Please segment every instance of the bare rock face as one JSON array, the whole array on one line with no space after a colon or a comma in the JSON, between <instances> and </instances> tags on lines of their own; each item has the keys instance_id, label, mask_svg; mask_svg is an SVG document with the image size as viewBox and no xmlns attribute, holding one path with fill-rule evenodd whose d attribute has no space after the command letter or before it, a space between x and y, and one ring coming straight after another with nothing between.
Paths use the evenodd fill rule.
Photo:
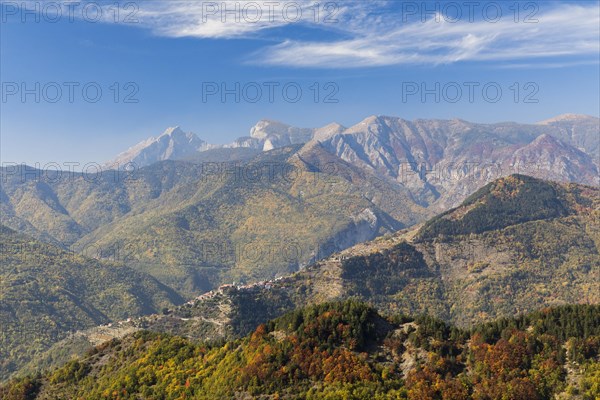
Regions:
<instances>
[{"instance_id":1,"label":"bare rock face","mask_svg":"<svg viewBox=\"0 0 600 400\"><path fill-rule=\"evenodd\" d=\"M520 173L563 182L575 182L598 186L599 163L597 157L600 138L599 119L594 117L567 115L534 125L510 123L488 124L477 124L459 120L425 120L407 121L396 117L372 116L347 129L320 139L319 142L323 148L347 162L404 186L410 190L416 198L442 209L455 206L476 189L495 179L515 173Z\"/></svg>"},{"instance_id":2,"label":"bare rock face","mask_svg":"<svg viewBox=\"0 0 600 400\"><path fill-rule=\"evenodd\" d=\"M329 241L322 243L319 247L319 252L312 259L308 260L311 263L335 253L343 250L360 243L372 240L378 236L383 232L389 232L390 225L390 221L382 221L373 209L367 208L358 214L352 217L351 221L342 229L336 234L331 237Z\"/></svg>"}]
</instances>

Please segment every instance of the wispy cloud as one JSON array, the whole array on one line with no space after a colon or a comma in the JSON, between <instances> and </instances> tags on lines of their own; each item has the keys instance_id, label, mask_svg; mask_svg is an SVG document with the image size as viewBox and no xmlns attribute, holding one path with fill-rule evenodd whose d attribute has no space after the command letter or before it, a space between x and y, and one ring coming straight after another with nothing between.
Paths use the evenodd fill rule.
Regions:
<instances>
[{"instance_id":1,"label":"wispy cloud","mask_svg":"<svg viewBox=\"0 0 600 400\"><path fill-rule=\"evenodd\" d=\"M322 26L324 29L346 31L339 25L355 17L362 19L366 9L374 8L382 2L375 1L367 5L352 0L346 3L330 2L319 2L315 0L275 0L244 1L236 0L205 1L175 0L173 1L151 1L140 3L138 15L141 26L151 29L156 35L171 37L219 38L224 39L257 37L262 31L290 25L302 25L308 27Z\"/></svg>"},{"instance_id":2,"label":"wispy cloud","mask_svg":"<svg viewBox=\"0 0 600 400\"><path fill-rule=\"evenodd\" d=\"M591 6L562 5L539 15L537 23L516 23L511 18L492 23L485 21L451 23L442 19L438 22L434 19L394 27L359 24L357 29L351 31L352 39L324 42L308 42L291 40L262 49L253 59L261 59L265 64L312 67L355 67L412 64L445 64L463 61L502 61L507 62L556 57L587 56L597 61L600 50L600 19L597 5Z\"/></svg>"},{"instance_id":3,"label":"wispy cloud","mask_svg":"<svg viewBox=\"0 0 600 400\"><path fill-rule=\"evenodd\" d=\"M366 1L344 0L332 2L308 0L280 1L179 1L154 1L139 2L139 11L135 14L140 23L134 25L150 30L158 36L228 39L243 38L265 38L267 30L295 25L308 29L319 29L331 33L314 40L299 39L291 33L278 43L266 46L247 57L248 62L267 65L299 67L342 68L412 64L435 65L471 61L524 65L539 59L539 66L568 62L575 58L585 58L584 62L597 62L600 51L600 20L599 3L568 4L557 2L542 2L535 23L515 22L512 13L493 23L481 18L471 21L465 17L453 23L442 17L437 19L430 16L424 23L417 17L407 22L398 1ZM278 32L279 38L288 31ZM106 12L107 19L113 14Z\"/></svg>"}]
</instances>

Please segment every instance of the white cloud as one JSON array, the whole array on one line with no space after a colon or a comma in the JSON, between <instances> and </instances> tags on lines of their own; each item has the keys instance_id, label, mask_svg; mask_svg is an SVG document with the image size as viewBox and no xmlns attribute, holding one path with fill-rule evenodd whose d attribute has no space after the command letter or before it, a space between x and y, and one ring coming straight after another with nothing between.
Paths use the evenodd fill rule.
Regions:
<instances>
[{"instance_id":1,"label":"white cloud","mask_svg":"<svg viewBox=\"0 0 600 400\"><path fill-rule=\"evenodd\" d=\"M597 60L600 53L600 20L597 6L584 6L562 5L538 16L539 23L516 23L510 18L493 23L483 20L475 22L466 21L453 23L431 19L425 23L416 22L403 26L381 28L377 26L364 24L359 29L352 31L353 39L324 42L289 41L262 49L253 59L261 59L267 64L312 67L354 67L405 64L444 64L462 61L499 61L512 62L520 60L556 57L586 56Z\"/></svg>"},{"instance_id":2,"label":"white cloud","mask_svg":"<svg viewBox=\"0 0 600 400\"><path fill-rule=\"evenodd\" d=\"M430 15L426 22L413 17L407 23L395 1L375 1L337 0L326 10L327 0L275 0L165 1L153 0L139 3L139 11L136 15L140 26L160 36L228 39L237 38L269 38L266 32L270 29L299 24L304 28L324 30L323 39L311 41L292 37L282 38L279 43L265 46L257 52L248 56L248 62L280 66L342 68L411 64L445 64L466 61L483 61L525 65L533 60L543 59L547 62L561 62L553 59L585 58L597 62L600 51L600 3L593 1L581 5L552 2L539 3L541 7L535 16L537 23L526 23L521 20L528 14L524 9L519 22L513 21L513 14L506 14L495 23L489 22L480 17L471 22L465 15L454 23L442 18L438 21ZM302 17L295 18L299 9ZM420 6L421 1L412 3ZM107 12L107 19L113 15ZM278 36L285 34L279 31Z\"/></svg>"},{"instance_id":3,"label":"white cloud","mask_svg":"<svg viewBox=\"0 0 600 400\"><path fill-rule=\"evenodd\" d=\"M340 18L348 19L348 14L366 8L359 3L354 2L341 6L335 6L332 10L324 9L324 2L319 2L315 0L252 0L186 1L174 0L176 1L151 1L140 3L139 17L141 25L150 29L157 34L172 37L221 38L226 39L252 37L264 30L295 24L312 25L321 25L328 29L338 29L336 20Z\"/></svg>"}]
</instances>

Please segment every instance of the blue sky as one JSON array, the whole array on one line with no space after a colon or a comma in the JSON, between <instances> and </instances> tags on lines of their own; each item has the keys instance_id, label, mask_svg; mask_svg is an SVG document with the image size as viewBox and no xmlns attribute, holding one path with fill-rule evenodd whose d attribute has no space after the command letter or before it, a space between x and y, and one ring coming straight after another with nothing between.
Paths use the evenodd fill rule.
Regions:
<instances>
[{"instance_id":1,"label":"blue sky","mask_svg":"<svg viewBox=\"0 0 600 400\"><path fill-rule=\"evenodd\" d=\"M178 125L212 143L225 143L246 134L259 119L268 118L303 127L317 127L334 121L349 126L374 113L408 118L460 118L477 122L534 122L564 113L599 114L600 69L600 7L598 2L483 2L469 10L462 1L448 2L353 1L321 2L306 1L252 2L229 2L232 13L223 13L222 2L168 1L138 2L81 2L77 4L26 2L33 13L25 13L21 2L3 2L0 31L2 96L1 103L1 162L103 162L144 138L160 134L166 127ZM207 89L235 88L239 84L240 102L230 93L223 102L220 93L212 94ZM22 98L23 85L41 96L37 103L34 92ZM97 86L103 93L93 104ZM273 102L269 101L268 88L273 87ZM422 98L422 88L434 91ZM503 92L495 103L497 87ZM454 5L462 5L459 18ZM61 88L61 97L57 99L56 85ZM100 8L103 16L93 23ZM55 5L61 5L61 13L57 15ZM87 101L82 88L87 85ZM69 84L74 97L69 99Z\"/></svg>"}]
</instances>

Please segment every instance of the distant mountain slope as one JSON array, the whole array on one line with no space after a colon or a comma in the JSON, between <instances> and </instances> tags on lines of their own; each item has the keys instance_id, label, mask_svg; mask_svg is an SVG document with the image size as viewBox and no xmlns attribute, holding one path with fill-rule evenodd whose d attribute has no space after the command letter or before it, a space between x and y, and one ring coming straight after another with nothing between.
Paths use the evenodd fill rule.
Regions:
<instances>
[{"instance_id":1,"label":"distant mountain slope","mask_svg":"<svg viewBox=\"0 0 600 400\"><path fill-rule=\"evenodd\" d=\"M545 307L571 303L600 304L600 189L574 184L561 184L519 175L515 175L494 181L474 194L460 206L432 219L424 225L353 246L287 277L243 286L223 286L163 315L148 316L117 327L105 327L84 332L77 339L95 343L99 333L105 337L121 337L124 329L131 330L145 329L204 339L232 338L249 332L256 326L289 310L309 304L355 297L363 298L387 313L428 314L463 327Z\"/></svg>"},{"instance_id":2,"label":"distant mountain slope","mask_svg":"<svg viewBox=\"0 0 600 400\"><path fill-rule=\"evenodd\" d=\"M187 158L183 159L183 161L188 161L196 163L215 163L238 162L244 162L249 160L260 154L261 150L245 147L234 147L232 148L217 148L194 154Z\"/></svg>"},{"instance_id":3,"label":"distant mountain slope","mask_svg":"<svg viewBox=\"0 0 600 400\"><path fill-rule=\"evenodd\" d=\"M427 212L415 203L404 189L382 182L370 181L370 176L348 166L343 167L354 173L349 178L335 170L341 161L326 165L310 163L296 157L294 148L284 148L265 153L242 165L210 166L225 169L208 174L202 170L206 165L196 167L184 164L162 165L170 171L176 167L179 175L188 174L192 182L184 187L179 185L148 203L145 209L132 212L82 237L76 244L76 249L94 245L101 248L128 247L129 265L145 270L191 297L222 283L256 281L290 273L311 262L352 245L415 223Z\"/></svg>"},{"instance_id":4,"label":"distant mountain slope","mask_svg":"<svg viewBox=\"0 0 600 400\"><path fill-rule=\"evenodd\" d=\"M384 317L371 307L354 300L303 308L259 326L243 339L223 344L208 345L169 335L146 332L136 333L98 347L82 359L73 361L40 377L17 380L0 389L0 395L7 400L62 398L102 398L111 396L120 398L293 399L437 399L456 400L479 399L547 399L577 395L584 399L592 399L600 394L596 379L600 368L600 306L569 306L547 309L521 317L499 320L467 330L458 329L430 317Z\"/></svg>"},{"instance_id":5,"label":"distant mountain slope","mask_svg":"<svg viewBox=\"0 0 600 400\"><path fill-rule=\"evenodd\" d=\"M25 176L18 171L2 170L4 198L2 220L13 226L30 226L32 234L49 236L59 243L83 253L122 261L152 274L191 298L224 282L241 282L266 279L292 272L306 264L352 245L419 222L428 212L413 199L406 189L375 177L324 152L325 157L300 158L297 145L262 153L249 160L226 162L192 162L164 161L136 171L130 175L123 172L109 171L99 175L76 174L56 181L45 180L42 172Z\"/></svg>"},{"instance_id":6,"label":"distant mountain slope","mask_svg":"<svg viewBox=\"0 0 600 400\"><path fill-rule=\"evenodd\" d=\"M600 227L598 223L600 212L600 189L572 184L563 185L517 175L497 180L477 192L458 208L436 217L417 230L409 231L346 250L338 258L314 266L296 276L305 286L310 298L323 299L357 295L379 304L382 308L410 313L429 313L462 326L498 317L534 310L545 306L568 303L600 303Z\"/></svg>"},{"instance_id":7,"label":"distant mountain slope","mask_svg":"<svg viewBox=\"0 0 600 400\"><path fill-rule=\"evenodd\" d=\"M2 325L0 340L0 379L5 378L37 354L72 332L115 320L157 312L163 308L182 303L181 297L148 275L120 265L100 262L37 241L0 225L0 318Z\"/></svg>"}]
</instances>

